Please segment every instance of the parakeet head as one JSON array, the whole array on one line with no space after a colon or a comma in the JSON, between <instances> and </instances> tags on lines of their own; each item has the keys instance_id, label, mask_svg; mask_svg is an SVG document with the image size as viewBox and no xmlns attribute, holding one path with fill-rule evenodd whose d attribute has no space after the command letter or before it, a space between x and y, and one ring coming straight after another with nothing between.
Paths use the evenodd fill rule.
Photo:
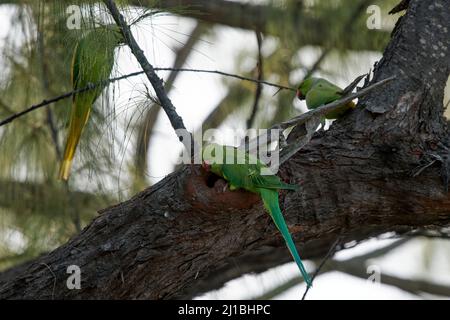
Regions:
<instances>
[{"instance_id":1,"label":"parakeet head","mask_svg":"<svg viewBox=\"0 0 450 320\"><path fill-rule=\"evenodd\" d=\"M297 95L298 99L303 100L306 98L306 95L313 85L317 79L318 78L310 77L301 82L298 87L297 90Z\"/></svg>"},{"instance_id":2,"label":"parakeet head","mask_svg":"<svg viewBox=\"0 0 450 320\"><path fill-rule=\"evenodd\" d=\"M212 172L217 175L221 176L222 165L224 162L224 147L220 145L214 143L210 144L203 148L202 159L202 167L208 172Z\"/></svg>"}]
</instances>

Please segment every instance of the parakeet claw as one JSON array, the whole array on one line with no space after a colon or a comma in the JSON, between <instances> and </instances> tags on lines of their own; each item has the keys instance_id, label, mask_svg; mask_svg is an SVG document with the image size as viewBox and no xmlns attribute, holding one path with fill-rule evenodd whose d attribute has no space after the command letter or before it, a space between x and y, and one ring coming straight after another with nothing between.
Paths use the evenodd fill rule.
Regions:
<instances>
[{"instance_id":1,"label":"parakeet claw","mask_svg":"<svg viewBox=\"0 0 450 320\"><path fill-rule=\"evenodd\" d=\"M229 186L227 181L222 179L218 179L215 183L214 185L214 189L215 189L217 193L222 193L226 192Z\"/></svg>"},{"instance_id":2,"label":"parakeet claw","mask_svg":"<svg viewBox=\"0 0 450 320\"><path fill-rule=\"evenodd\" d=\"M222 191L224 194L227 190L228 188L229 190L229 184L227 183L223 186Z\"/></svg>"},{"instance_id":3,"label":"parakeet claw","mask_svg":"<svg viewBox=\"0 0 450 320\"><path fill-rule=\"evenodd\" d=\"M324 131L325 131L326 122L325 118L322 118L320 122L320 128L318 130L319 132Z\"/></svg>"}]
</instances>

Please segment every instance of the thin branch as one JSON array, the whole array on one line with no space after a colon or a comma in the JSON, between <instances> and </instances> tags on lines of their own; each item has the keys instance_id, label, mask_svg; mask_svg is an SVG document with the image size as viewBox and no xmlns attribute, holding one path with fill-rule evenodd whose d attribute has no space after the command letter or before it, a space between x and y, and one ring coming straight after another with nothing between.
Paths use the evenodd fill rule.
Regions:
<instances>
[{"instance_id":1,"label":"thin branch","mask_svg":"<svg viewBox=\"0 0 450 320\"><path fill-rule=\"evenodd\" d=\"M257 111L259 102L261 96L262 90L262 85L259 81L256 88L254 101L249 119L247 121L247 128L251 128L253 125ZM257 68L258 76L257 80L262 82L263 76L263 58L261 49L262 45L262 35L260 32L256 31L256 36L258 48L258 57Z\"/></svg>"},{"instance_id":2,"label":"thin branch","mask_svg":"<svg viewBox=\"0 0 450 320\"><path fill-rule=\"evenodd\" d=\"M317 128L322 121L321 121L320 117L313 117L304 124L300 124L293 129L294 131L296 128L296 135L301 135L295 138L290 140L292 141L287 140L287 146L286 144L282 146L280 156L280 164L284 163L288 160L301 149L310 142ZM284 138L283 134L281 134L281 137Z\"/></svg>"},{"instance_id":3,"label":"thin branch","mask_svg":"<svg viewBox=\"0 0 450 320\"><path fill-rule=\"evenodd\" d=\"M313 274L311 281L311 283L313 283L316 277L320 272L323 267L328 260L335 254L337 246L338 246L341 240L341 237L338 237L334 243L330 248L330 249L326 255L322 260L320 264ZM307 285L306 289L303 295L301 300L305 300L306 297L309 291L312 286L309 286Z\"/></svg>"},{"instance_id":4,"label":"thin branch","mask_svg":"<svg viewBox=\"0 0 450 320\"><path fill-rule=\"evenodd\" d=\"M395 79L395 75L390 77L382 80L362 89L355 93L329 103L300 115L284 122L274 125L272 129L280 128L284 129L294 125L298 125L304 123L313 117L320 116L324 116L328 113L337 109L342 105L347 103L355 99L365 95L377 88Z\"/></svg>"},{"instance_id":5,"label":"thin branch","mask_svg":"<svg viewBox=\"0 0 450 320\"><path fill-rule=\"evenodd\" d=\"M419 294L426 293L446 297L450 296L450 286L441 285L422 280L413 280L400 278L389 274L382 274L380 278L380 284L390 285L413 294ZM335 271L341 272L349 275L363 279L367 279L368 274L365 265L366 261L358 257L343 261L332 260L327 268L323 270L320 274ZM294 287L302 282L301 278L295 277L280 285L273 289L272 289L256 299L259 300L265 300L270 299Z\"/></svg>"},{"instance_id":6,"label":"thin branch","mask_svg":"<svg viewBox=\"0 0 450 320\"><path fill-rule=\"evenodd\" d=\"M305 132L305 136L300 138L288 145L283 147L280 153L280 159L279 164L282 164L288 160L309 142L321 118L326 115L326 114L339 108L343 105L357 98L365 95L371 91L395 79L395 75L382 80L362 89L355 93L334 101L330 103L309 111L296 117L290 119L284 122L275 124L269 128L268 132L277 129L285 129L295 125L297 126L306 124ZM267 133L258 136L248 142L248 145L256 144L257 141L266 141Z\"/></svg>"},{"instance_id":7,"label":"thin branch","mask_svg":"<svg viewBox=\"0 0 450 320\"><path fill-rule=\"evenodd\" d=\"M91 84L85 87L62 94L56 97L50 99L46 99L39 103L31 106L27 108L22 111L13 114L1 121L0 122L0 127L9 123L20 117L25 115L31 112L41 108L68 98L72 97L73 95L89 91L101 86L104 86L117 81L139 75L143 73L141 70L140 72L136 72L103 81L93 84Z\"/></svg>"},{"instance_id":8,"label":"thin branch","mask_svg":"<svg viewBox=\"0 0 450 320\"><path fill-rule=\"evenodd\" d=\"M333 245L328 253L314 273L314 277L326 273L333 271L337 271L335 267L339 264L339 271L345 273L345 265L353 265L357 263L364 265L367 260L383 256L386 254L410 241L410 238L402 238L390 244L378 249L369 252L343 261L335 260L331 260L329 264L325 265L327 258L331 256L330 253L333 250L337 249L336 243ZM293 277L293 278L272 289L260 296L254 299L259 300L266 300L271 299L280 294L304 282L304 280L300 277Z\"/></svg>"},{"instance_id":9,"label":"thin branch","mask_svg":"<svg viewBox=\"0 0 450 320\"><path fill-rule=\"evenodd\" d=\"M137 43L126 22L123 16L119 11L115 1L111 0L104 0L104 4L105 4L117 25L121 30L125 40L125 43L130 47L131 51L139 63L151 84L159 101L169 120L174 130L178 130L181 129L186 130L183 120L177 112L175 107L165 91L163 82L145 56L144 52ZM191 144L187 145L185 142L183 143L188 150L192 150L194 138L193 140L191 132ZM179 140L183 141L182 136L179 136Z\"/></svg>"},{"instance_id":10,"label":"thin branch","mask_svg":"<svg viewBox=\"0 0 450 320\"><path fill-rule=\"evenodd\" d=\"M293 129L289 134L287 141L286 139L287 145L285 143L282 148L282 153L280 157L280 163L283 164L307 144L308 144L320 123L324 124L322 117L314 116L304 124L297 125ZM363 77L367 76L367 80L369 78L368 74L366 75L362 75L358 77L342 91L342 96L345 96L351 93L355 87L356 87ZM283 134L280 138L284 138Z\"/></svg>"},{"instance_id":11,"label":"thin branch","mask_svg":"<svg viewBox=\"0 0 450 320\"><path fill-rule=\"evenodd\" d=\"M142 121L139 125L138 132L135 155L134 154L135 176L135 181L146 181L146 172L149 146L151 135L161 109L158 104L153 104L147 109ZM180 46L176 51L175 58L173 65L173 69L179 69L184 65L194 47L200 39L202 34L206 32L206 27L202 22L198 22L192 31L187 41ZM167 92L170 92L176 79L179 74L179 71L171 71L165 82L165 88Z\"/></svg>"},{"instance_id":12,"label":"thin branch","mask_svg":"<svg viewBox=\"0 0 450 320\"><path fill-rule=\"evenodd\" d=\"M241 80L246 81L257 83L277 88L283 90L287 90L295 92L296 90L297 89L291 87L277 84L262 80L259 80L239 75L225 72L217 70L197 69L181 68L177 69L169 68L156 68L153 70L158 71L181 71L186 72L205 73L216 74L234 78Z\"/></svg>"},{"instance_id":13,"label":"thin branch","mask_svg":"<svg viewBox=\"0 0 450 320\"><path fill-rule=\"evenodd\" d=\"M381 274L380 279L380 284L390 285L411 293L421 295L419 294L426 293L446 297L450 296L450 286L441 285L418 279L405 279L387 274ZM352 263L343 263L339 261L332 261L331 266L334 270L348 274L363 279L367 279L368 275L366 267L363 261L352 261Z\"/></svg>"},{"instance_id":14,"label":"thin branch","mask_svg":"<svg viewBox=\"0 0 450 320\"><path fill-rule=\"evenodd\" d=\"M31 106L17 113L12 114L0 122L0 127L9 123L20 117L25 115L31 112L51 104L71 97L76 94L82 93L96 88L102 86L106 86L112 83L132 77L138 76L144 74L144 71L139 71L98 82L76 90L71 91L50 99L46 99L39 103ZM153 71L164 71L185 72L204 73L215 74L235 78L240 80L252 82L274 87L284 90L296 91L296 89L266 81L259 81L259 80L234 74L224 72L217 70L198 69L180 68L160 67L156 67ZM2 107L6 109L10 107L2 104Z\"/></svg>"}]
</instances>

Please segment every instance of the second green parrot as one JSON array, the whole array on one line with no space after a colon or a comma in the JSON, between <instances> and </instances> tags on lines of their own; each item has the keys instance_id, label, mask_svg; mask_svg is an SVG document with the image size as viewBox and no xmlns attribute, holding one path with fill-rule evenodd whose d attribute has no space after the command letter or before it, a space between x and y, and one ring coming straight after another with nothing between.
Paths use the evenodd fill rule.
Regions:
<instances>
[{"instance_id":1,"label":"second green parrot","mask_svg":"<svg viewBox=\"0 0 450 320\"><path fill-rule=\"evenodd\" d=\"M71 78L73 90L81 89L108 79L114 64L114 49L123 42L123 37L119 28L114 25L108 25L89 31L75 46L72 60L71 71ZM67 180L69 177L74 155L83 130L88 120L91 109L94 103L104 89L106 85L100 85L91 90L75 94L73 97L72 107L68 132L63 158L59 174L60 179Z\"/></svg>"},{"instance_id":2,"label":"second green parrot","mask_svg":"<svg viewBox=\"0 0 450 320\"><path fill-rule=\"evenodd\" d=\"M307 107L310 109L314 109L328 103L330 103L341 98L343 90L341 88L322 78L309 77L299 84L297 91L297 97L301 100L306 100ZM355 105L352 101L343 105L336 110L330 112L324 117L327 119L336 119L342 116L349 110L355 108Z\"/></svg>"},{"instance_id":3,"label":"second green parrot","mask_svg":"<svg viewBox=\"0 0 450 320\"><path fill-rule=\"evenodd\" d=\"M213 143L203 150L203 166L205 170L210 171L228 181L230 190L243 189L260 195L266 208L274 223L282 235L290 252L309 288L312 284L311 280L304 266L296 248L279 206L279 201L278 190L282 189L293 190L298 190L297 186L284 183L275 174L265 175L260 174L263 169L269 170L265 165L255 158L242 150L228 146L221 146Z\"/></svg>"}]
</instances>

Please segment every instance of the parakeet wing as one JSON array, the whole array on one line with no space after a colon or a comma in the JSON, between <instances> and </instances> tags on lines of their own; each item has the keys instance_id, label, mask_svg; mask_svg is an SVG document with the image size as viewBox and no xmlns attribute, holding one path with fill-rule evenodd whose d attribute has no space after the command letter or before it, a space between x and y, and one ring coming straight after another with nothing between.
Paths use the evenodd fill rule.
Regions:
<instances>
[{"instance_id":1,"label":"parakeet wing","mask_svg":"<svg viewBox=\"0 0 450 320\"><path fill-rule=\"evenodd\" d=\"M308 108L313 109L332 102L341 98L342 96L342 89L335 85L324 79L319 79L309 91L306 96L306 101ZM355 107L355 105L353 102L349 102L326 114L325 118L330 119L335 119L339 118L345 114L348 110Z\"/></svg>"},{"instance_id":2,"label":"parakeet wing","mask_svg":"<svg viewBox=\"0 0 450 320\"><path fill-rule=\"evenodd\" d=\"M299 186L295 185L290 185L285 183L280 180L278 176L274 175L261 175L257 174L259 175L254 175L250 176L252 182L255 186L259 188L274 189L280 189L297 190Z\"/></svg>"},{"instance_id":3,"label":"parakeet wing","mask_svg":"<svg viewBox=\"0 0 450 320\"><path fill-rule=\"evenodd\" d=\"M310 91L306 95L306 102L309 109L314 109L322 105L329 103L338 99L342 96L340 93L342 90L338 87L334 85L330 84L329 86L324 83L318 83L312 87Z\"/></svg>"}]
</instances>

